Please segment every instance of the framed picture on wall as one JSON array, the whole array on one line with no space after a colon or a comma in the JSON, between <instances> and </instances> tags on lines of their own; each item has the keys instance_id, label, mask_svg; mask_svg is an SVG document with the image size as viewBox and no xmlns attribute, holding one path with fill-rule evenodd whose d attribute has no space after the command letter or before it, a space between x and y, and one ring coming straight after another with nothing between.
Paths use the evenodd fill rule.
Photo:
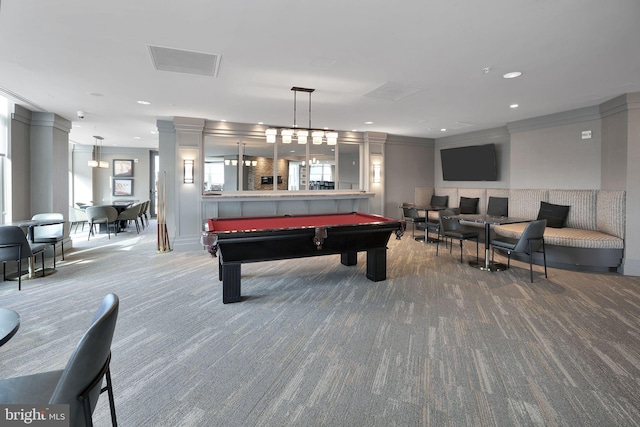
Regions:
<instances>
[{"instance_id":1,"label":"framed picture on wall","mask_svg":"<svg viewBox=\"0 0 640 427\"><path fill-rule=\"evenodd\" d=\"M112 193L113 196L133 196L133 179L129 179L113 178Z\"/></svg>"},{"instance_id":2,"label":"framed picture on wall","mask_svg":"<svg viewBox=\"0 0 640 427\"><path fill-rule=\"evenodd\" d=\"M130 159L113 159L113 177L134 177L134 161Z\"/></svg>"}]
</instances>

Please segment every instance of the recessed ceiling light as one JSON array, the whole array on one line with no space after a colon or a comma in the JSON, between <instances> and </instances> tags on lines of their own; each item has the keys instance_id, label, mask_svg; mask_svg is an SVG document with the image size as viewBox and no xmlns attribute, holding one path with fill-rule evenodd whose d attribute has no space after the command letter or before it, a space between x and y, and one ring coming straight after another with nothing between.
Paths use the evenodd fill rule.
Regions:
<instances>
[{"instance_id":1,"label":"recessed ceiling light","mask_svg":"<svg viewBox=\"0 0 640 427\"><path fill-rule=\"evenodd\" d=\"M514 109L519 107L519 104L514 104L516 103L512 104L511 103L510 108Z\"/></svg>"},{"instance_id":2,"label":"recessed ceiling light","mask_svg":"<svg viewBox=\"0 0 640 427\"><path fill-rule=\"evenodd\" d=\"M371 121L367 121L363 123L366 125L371 125L375 122Z\"/></svg>"},{"instance_id":3,"label":"recessed ceiling light","mask_svg":"<svg viewBox=\"0 0 640 427\"><path fill-rule=\"evenodd\" d=\"M521 76L522 74L522 72L516 71L514 72L510 72L503 75L503 78L508 79L516 78Z\"/></svg>"},{"instance_id":4,"label":"recessed ceiling light","mask_svg":"<svg viewBox=\"0 0 640 427\"><path fill-rule=\"evenodd\" d=\"M151 103L152 102L141 100L137 101L138 104L145 105L150 105Z\"/></svg>"},{"instance_id":5,"label":"recessed ceiling light","mask_svg":"<svg viewBox=\"0 0 640 427\"><path fill-rule=\"evenodd\" d=\"M448 130L445 128L441 128L440 130L441 132L445 132Z\"/></svg>"},{"instance_id":6,"label":"recessed ceiling light","mask_svg":"<svg viewBox=\"0 0 640 427\"><path fill-rule=\"evenodd\" d=\"M219 120L222 122L226 122L228 120L224 119Z\"/></svg>"},{"instance_id":7,"label":"recessed ceiling light","mask_svg":"<svg viewBox=\"0 0 640 427\"><path fill-rule=\"evenodd\" d=\"M357 132L357 129L352 129L352 132Z\"/></svg>"},{"instance_id":8,"label":"recessed ceiling light","mask_svg":"<svg viewBox=\"0 0 640 427\"><path fill-rule=\"evenodd\" d=\"M139 136L134 136L133 139L139 140L143 139Z\"/></svg>"},{"instance_id":9,"label":"recessed ceiling light","mask_svg":"<svg viewBox=\"0 0 640 427\"><path fill-rule=\"evenodd\" d=\"M258 122L259 125L263 125L264 123L265 122L260 122L262 121Z\"/></svg>"},{"instance_id":10,"label":"recessed ceiling light","mask_svg":"<svg viewBox=\"0 0 640 427\"><path fill-rule=\"evenodd\" d=\"M153 134L157 134L157 131L153 130L151 130L150 133Z\"/></svg>"}]
</instances>

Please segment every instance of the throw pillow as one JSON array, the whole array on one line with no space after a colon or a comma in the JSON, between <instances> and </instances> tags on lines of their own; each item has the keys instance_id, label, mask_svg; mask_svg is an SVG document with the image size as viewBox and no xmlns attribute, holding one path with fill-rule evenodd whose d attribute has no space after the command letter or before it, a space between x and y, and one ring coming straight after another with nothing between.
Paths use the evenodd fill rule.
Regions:
<instances>
[{"instance_id":1,"label":"throw pillow","mask_svg":"<svg viewBox=\"0 0 640 427\"><path fill-rule=\"evenodd\" d=\"M508 217L508 203L509 199L506 197L498 197L490 196L488 202L487 213L489 216L502 217Z\"/></svg>"},{"instance_id":2,"label":"throw pillow","mask_svg":"<svg viewBox=\"0 0 640 427\"><path fill-rule=\"evenodd\" d=\"M446 208L448 204L448 196L439 196L433 195L431 199L431 206L434 207L444 207Z\"/></svg>"},{"instance_id":3,"label":"throw pillow","mask_svg":"<svg viewBox=\"0 0 640 427\"><path fill-rule=\"evenodd\" d=\"M460 197L459 207L461 214L477 214L477 207L479 202L479 198L474 198Z\"/></svg>"},{"instance_id":4,"label":"throw pillow","mask_svg":"<svg viewBox=\"0 0 640 427\"><path fill-rule=\"evenodd\" d=\"M570 206L566 206L553 204L542 201L540 203L540 208L537 219L539 220L543 219L547 219L547 226L554 228L563 228L569 211Z\"/></svg>"}]
</instances>

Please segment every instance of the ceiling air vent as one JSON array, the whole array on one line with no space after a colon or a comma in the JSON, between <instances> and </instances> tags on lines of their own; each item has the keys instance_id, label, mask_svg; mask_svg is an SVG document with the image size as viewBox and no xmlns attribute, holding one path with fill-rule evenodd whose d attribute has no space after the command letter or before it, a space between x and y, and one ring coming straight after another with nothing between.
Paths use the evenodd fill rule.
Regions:
<instances>
[{"instance_id":1,"label":"ceiling air vent","mask_svg":"<svg viewBox=\"0 0 640 427\"><path fill-rule=\"evenodd\" d=\"M397 101L422 91L424 89L409 86L393 82L387 82L377 88L365 94L363 96L387 100Z\"/></svg>"},{"instance_id":2,"label":"ceiling air vent","mask_svg":"<svg viewBox=\"0 0 640 427\"><path fill-rule=\"evenodd\" d=\"M212 54L162 47L158 46L148 45L153 64L156 70L208 76L216 77L218 70L221 57L217 54Z\"/></svg>"}]
</instances>

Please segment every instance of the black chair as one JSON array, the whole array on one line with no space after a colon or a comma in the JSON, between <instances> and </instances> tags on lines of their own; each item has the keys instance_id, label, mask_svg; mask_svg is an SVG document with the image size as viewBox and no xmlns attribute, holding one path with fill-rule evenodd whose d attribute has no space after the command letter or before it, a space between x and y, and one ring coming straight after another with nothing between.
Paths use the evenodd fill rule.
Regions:
<instances>
[{"instance_id":1,"label":"black chair","mask_svg":"<svg viewBox=\"0 0 640 427\"><path fill-rule=\"evenodd\" d=\"M0 403L7 404L69 404L70 427L89 427L93 425L92 416L100 394L107 391L110 405L112 425L117 426L116 416L110 370L111 346L119 308L119 298L114 294L108 294L100 304L90 326L77 345L64 369L11 378L0 380ZM102 386L106 379L106 386Z\"/></svg>"},{"instance_id":2,"label":"black chair","mask_svg":"<svg viewBox=\"0 0 640 427\"><path fill-rule=\"evenodd\" d=\"M458 240L460 245L460 262L463 263L463 240L475 239L476 243L476 263L479 259L479 233L477 230L461 225L458 219L448 217L457 214L454 210L447 209L439 212L440 229L440 233L445 239ZM438 256L439 248L439 241L438 239L437 244L436 256ZM450 249L451 254L453 244L451 244Z\"/></svg>"},{"instance_id":3,"label":"black chair","mask_svg":"<svg viewBox=\"0 0 640 427\"><path fill-rule=\"evenodd\" d=\"M33 227L33 243L51 244L53 248L53 267L55 270L56 264L56 247L57 243L61 243L61 259L64 260L64 223L59 224L36 226ZM56 220L64 220L64 217L62 213L41 213L33 216L32 220L47 220L51 219Z\"/></svg>"},{"instance_id":4,"label":"black chair","mask_svg":"<svg viewBox=\"0 0 640 427\"><path fill-rule=\"evenodd\" d=\"M27 259L41 254L42 258L42 275L45 276L44 260L45 244L29 243L24 232L20 227L14 226L0 226L0 261L3 262L3 279L6 280L6 261L16 261L17 265L19 290L21 290L22 264L22 259Z\"/></svg>"},{"instance_id":5,"label":"black chair","mask_svg":"<svg viewBox=\"0 0 640 427\"><path fill-rule=\"evenodd\" d=\"M426 218L420 215L417 209L411 205L404 204L400 207L403 211L403 216L405 220L412 223L412 236L415 240L415 232L416 228L420 230L425 230L425 226ZM423 238L418 238L421 240Z\"/></svg>"},{"instance_id":6,"label":"black chair","mask_svg":"<svg viewBox=\"0 0 640 427\"><path fill-rule=\"evenodd\" d=\"M502 217L508 217L508 203L509 199L505 197L498 197L490 196L488 201L487 208L487 215L491 216Z\"/></svg>"},{"instance_id":7,"label":"black chair","mask_svg":"<svg viewBox=\"0 0 640 427\"><path fill-rule=\"evenodd\" d=\"M501 237L491 240L492 252L492 263L496 248L507 252L508 260L507 267L510 267L510 256L512 252L519 253L527 253L529 256L530 272L530 279L533 284L533 271L532 267L533 261L533 253L542 249L545 278L548 278L547 274L546 255L544 243L544 233L546 226L546 220L538 220L528 223L519 239L500 236Z\"/></svg>"}]
</instances>

